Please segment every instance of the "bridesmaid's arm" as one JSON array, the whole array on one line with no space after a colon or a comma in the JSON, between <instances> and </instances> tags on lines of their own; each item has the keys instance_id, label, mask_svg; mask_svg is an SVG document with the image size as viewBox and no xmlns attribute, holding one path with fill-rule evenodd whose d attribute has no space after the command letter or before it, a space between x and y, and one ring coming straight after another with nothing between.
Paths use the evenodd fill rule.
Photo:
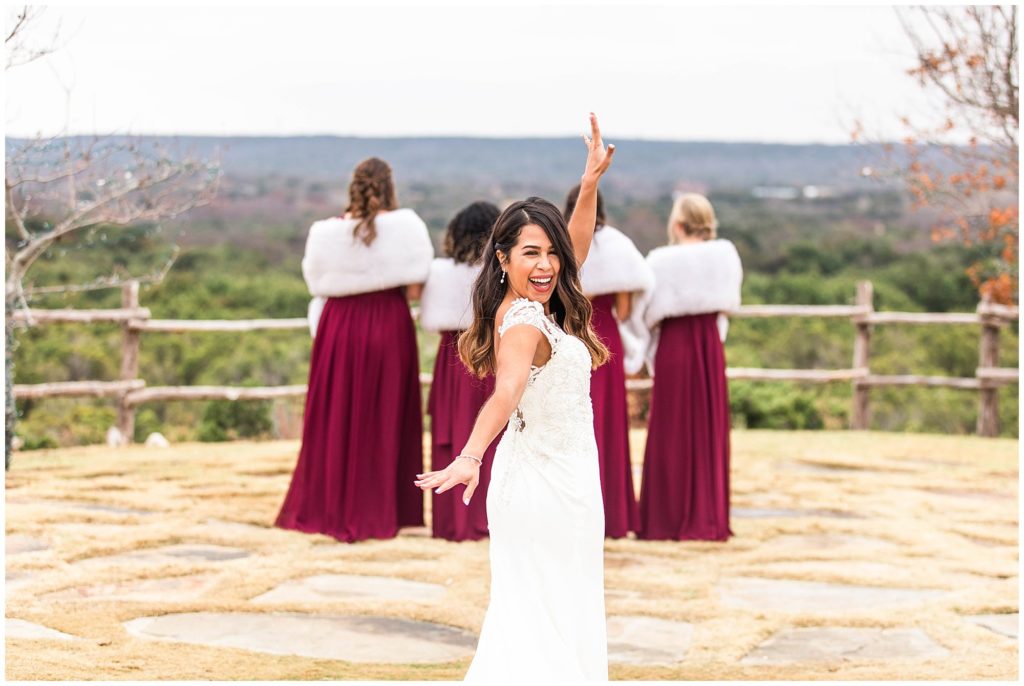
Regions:
<instances>
[{"instance_id":1,"label":"bridesmaid's arm","mask_svg":"<svg viewBox=\"0 0 1024 686\"><path fill-rule=\"evenodd\" d=\"M618 321L623 322L629 319L632 311L632 293L628 292L618 292L615 296L615 310Z\"/></svg>"},{"instance_id":2,"label":"bridesmaid's arm","mask_svg":"<svg viewBox=\"0 0 1024 686\"><path fill-rule=\"evenodd\" d=\"M408 302L421 299L424 284L410 284L405 287L405 296Z\"/></svg>"},{"instance_id":3,"label":"bridesmaid's arm","mask_svg":"<svg viewBox=\"0 0 1024 686\"><path fill-rule=\"evenodd\" d=\"M506 424L519 402L528 382L532 362L543 337L539 330L529 325L511 326L503 337L498 348L494 391L481 408L470 436L461 454L482 458L487 448ZM440 494L462 483L468 484L462 500L468 504L479 482L480 463L467 459L456 459L444 469L417 475L421 478L413 483L424 490L436 488L436 493Z\"/></svg>"}]
</instances>

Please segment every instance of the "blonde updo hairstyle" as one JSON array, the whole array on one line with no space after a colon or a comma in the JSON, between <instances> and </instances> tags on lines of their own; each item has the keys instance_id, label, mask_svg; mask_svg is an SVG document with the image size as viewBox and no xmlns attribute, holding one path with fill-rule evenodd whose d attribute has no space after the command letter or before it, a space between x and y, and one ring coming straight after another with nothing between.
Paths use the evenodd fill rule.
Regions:
<instances>
[{"instance_id":1,"label":"blonde updo hairstyle","mask_svg":"<svg viewBox=\"0 0 1024 686\"><path fill-rule=\"evenodd\" d=\"M708 199L702 195L694 193L687 193L678 197L673 206L668 223L667 231L669 243L674 244L680 241L675 227L680 226L684 234L704 240L711 240L717 237L718 224L713 207Z\"/></svg>"}]
</instances>

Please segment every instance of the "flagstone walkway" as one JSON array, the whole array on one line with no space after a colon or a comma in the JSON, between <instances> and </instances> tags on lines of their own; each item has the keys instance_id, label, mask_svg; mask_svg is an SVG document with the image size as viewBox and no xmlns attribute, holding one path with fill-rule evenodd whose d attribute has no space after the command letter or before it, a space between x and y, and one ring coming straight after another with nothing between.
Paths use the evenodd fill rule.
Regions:
<instances>
[{"instance_id":1,"label":"flagstone walkway","mask_svg":"<svg viewBox=\"0 0 1024 686\"><path fill-rule=\"evenodd\" d=\"M300 679L331 678L460 679L472 655L487 599L487 541L458 544L432 539L426 529L405 530L397 539L349 545L271 527L296 449L295 443L239 443L114 451L96 448L18 454L7 480L6 595L7 678L15 679ZM625 679L1009 679L1017 677L1017 540L1016 441L872 434L735 432L733 538L728 543L607 541L606 594L611 676Z\"/></svg>"}]
</instances>

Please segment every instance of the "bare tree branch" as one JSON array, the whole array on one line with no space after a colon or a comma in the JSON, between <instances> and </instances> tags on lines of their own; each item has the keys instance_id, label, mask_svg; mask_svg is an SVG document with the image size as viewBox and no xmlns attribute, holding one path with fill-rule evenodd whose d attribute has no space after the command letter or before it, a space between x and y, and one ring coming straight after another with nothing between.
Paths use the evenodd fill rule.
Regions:
<instances>
[{"instance_id":1,"label":"bare tree branch","mask_svg":"<svg viewBox=\"0 0 1024 686\"><path fill-rule=\"evenodd\" d=\"M19 235L23 240L29 240L30 236L24 223L21 211L18 209L13 197L11 183L5 182L7 211L8 215L12 217Z\"/></svg>"},{"instance_id":2,"label":"bare tree branch","mask_svg":"<svg viewBox=\"0 0 1024 686\"><path fill-rule=\"evenodd\" d=\"M122 274L112 274L98 278L87 284L71 284L25 288L24 293L27 299L42 295L93 291L118 287L126 283L133 281L141 283L161 283L175 262L180 253L180 246L174 245L171 255L159 269L144 275Z\"/></svg>"},{"instance_id":3,"label":"bare tree branch","mask_svg":"<svg viewBox=\"0 0 1024 686\"><path fill-rule=\"evenodd\" d=\"M24 6L16 18L16 22L12 29L5 39L5 45L11 42L22 28L28 19L29 17L29 6Z\"/></svg>"},{"instance_id":4,"label":"bare tree branch","mask_svg":"<svg viewBox=\"0 0 1024 686\"><path fill-rule=\"evenodd\" d=\"M44 47L29 47L28 40L29 30L47 8L36 5L25 5L16 15L13 27L5 39L5 47L7 55L6 69L17 67L31 62L55 51L57 47L60 30L59 21L52 37L47 41Z\"/></svg>"},{"instance_id":5,"label":"bare tree branch","mask_svg":"<svg viewBox=\"0 0 1024 686\"><path fill-rule=\"evenodd\" d=\"M209 175L207 166L194 161L174 162L163 158L147 165L145 159L136 156L134 166L139 172L124 171L120 176L109 175L113 180L108 183L105 175L96 180L100 187L91 199L81 200L77 185L63 196L63 215L49 232L33 234L26 231L28 243L16 252L11 261L8 272L8 293L14 281L20 281L33 263L57 240L69 234L99 223L124 226L140 222L170 218L211 200L216 190L217 174ZM64 178L71 184L83 173L79 170L73 174L69 172ZM60 194L48 203L51 207L61 206Z\"/></svg>"},{"instance_id":6,"label":"bare tree branch","mask_svg":"<svg viewBox=\"0 0 1024 686\"><path fill-rule=\"evenodd\" d=\"M101 225L115 229L173 217L212 200L221 174L218 165L172 154L138 139L125 137L83 138L60 135L7 142L5 149L5 194L8 221L13 224L16 240L5 239L6 374L9 381L13 376L12 352L16 344L14 311L28 309L28 298L39 295L114 286L130 278L116 271L86 284L64 284L26 288L26 279L33 264L59 240ZM32 43L35 23L44 8L25 6L16 17L5 40L8 69L37 59L56 49L56 37L41 47ZM13 395L8 382L5 405L6 457L10 465L11 441L16 420ZM140 279L157 283L164 278L178 254L176 245L165 265Z\"/></svg>"}]
</instances>

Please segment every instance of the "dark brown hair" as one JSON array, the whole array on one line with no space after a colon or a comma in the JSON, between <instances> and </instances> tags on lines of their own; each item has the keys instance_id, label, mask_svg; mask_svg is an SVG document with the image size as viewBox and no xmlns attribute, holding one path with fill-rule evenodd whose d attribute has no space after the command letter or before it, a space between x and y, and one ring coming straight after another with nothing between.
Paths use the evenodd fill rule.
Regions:
<instances>
[{"instance_id":1,"label":"dark brown hair","mask_svg":"<svg viewBox=\"0 0 1024 686\"><path fill-rule=\"evenodd\" d=\"M563 216L566 223L568 223L575 208L581 188L582 187L578 184L570 190L566 198ZM602 193L598 189L596 199L596 221L595 230L600 230L606 224L606 220Z\"/></svg>"},{"instance_id":2,"label":"dark brown hair","mask_svg":"<svg viewBox=\"0 0 1024 686\"><path fill-rule=\"evenodd\" d=\"M495 317L510 285L501 281L502 264L496 252L501 251L507 260L518 240L523 227L531 223L540 227L548 237L561 260L556 286L549 302L549 308L564 331L580 339L589 350L594 369L608 360L609 353L595 333L591 325L592 307L590 301L583 293L579 277L575 254L567 226L561 214L553 204L541 198L531 197L509 205L498 218L484 253L483 267L474 284L472 302L474 316L473 323L458 339L459 356L470 372L481 378L495 371L494 339Z\"/></svg>"},{"instance_id":3,"label":"dark brown hair","mask_svg":"<svg viewBox=\"0 0 1024 686\"><path fill-rule=\"evenodd\" d=\"M398 205L390 164L378 158L372 157L361 161L354 170L349 187L349 204L346 210L352 217L360 220L353 232L354 238L368 245L372 244L376 236L375 218L379 212L397 209Z\"/></svg>"},{"instance_id":4,"label":"dark brown hair","mask_svg":"<svg viewBox=\"0 0 1024 686\"><path fill-rule=\"evenodd\" d=\"M495 222L501 211L491 202L477 201L460 210L448 224L443 246L444 253L457 263L474 264L478 262L490 237Z\"/></svg>"}]
</instances>

